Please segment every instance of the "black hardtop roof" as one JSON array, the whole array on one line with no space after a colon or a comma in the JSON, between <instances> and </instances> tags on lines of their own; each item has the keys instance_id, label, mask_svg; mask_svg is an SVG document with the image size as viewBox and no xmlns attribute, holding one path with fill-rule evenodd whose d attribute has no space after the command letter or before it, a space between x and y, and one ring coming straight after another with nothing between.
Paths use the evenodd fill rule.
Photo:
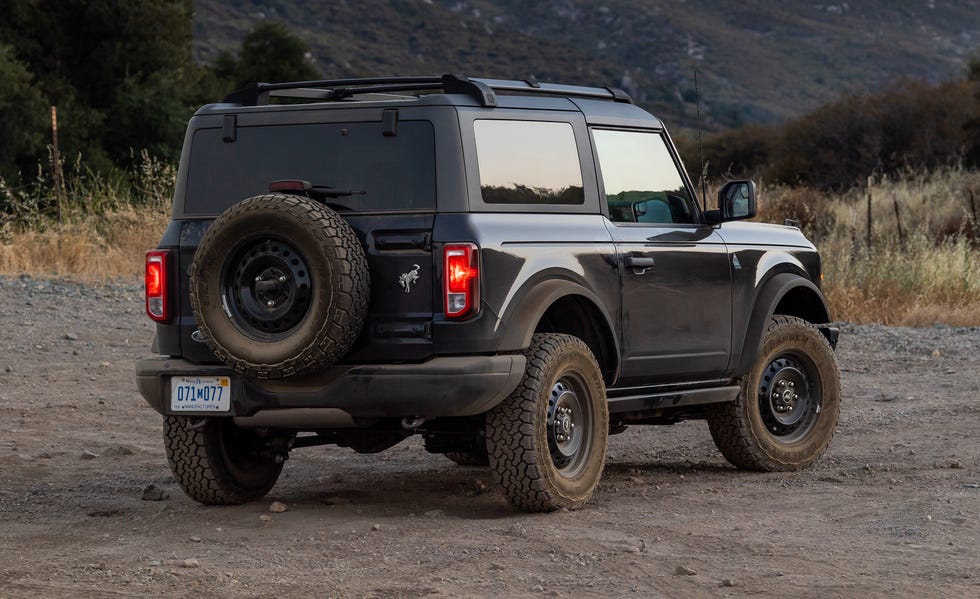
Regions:
<instances>
[{"instance_id":1,"label":"black hardtop roof","mask_svg":"<svg viewBox=\"0 0 980 599\"><path fill-rule=\"evenodd\" d=\"M272 83L252 83L228 95L221 103L205 106L198 112L238 112L243 108L308 109L350 107L354 104L379 103L396 105L408 102L418 105L445 105L493 108L516 108L581 111L589 124L644 127L662 127L662 122L634 104L627 93L617 88L587 87L539 82L532 80L508 80L465 77L461 75L447 74L443 76L362 78ZM272 97L309 100L303 104L269 104ZM434 92L418 96L411 92Z\"/></svg>"},{"instance_id":2,"label":"black hardtop roof","mask_svg":"<svg viewBox=\"0 0 980 599\"><path fill-rule=\"evenodd\" d=\"M343 100L366 94L437 91L447 94L461 94L469 96L485 107L492 107L497 105L496 91L557 96L602 99L627 103L633 102L627 93L617 88L602 88L543 83L532 80L509 80L470 78L454 74L446 74L441 76L361 78L271 83L252 83L228 95L222 102L247 106L268 105L270 97L288 97L324 101Z\"/></svg>"}]
</instances>

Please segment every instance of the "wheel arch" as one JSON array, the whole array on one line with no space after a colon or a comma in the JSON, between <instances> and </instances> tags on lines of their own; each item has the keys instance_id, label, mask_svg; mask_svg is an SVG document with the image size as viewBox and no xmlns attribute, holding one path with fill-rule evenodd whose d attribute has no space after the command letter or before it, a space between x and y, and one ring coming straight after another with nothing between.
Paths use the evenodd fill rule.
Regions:
<instances>
[{"instance_id":1,"label":"wheel arch","mask_svg":"<svg viewBox=\"0 0 980 599\"><path fill-rule=\"evenodd\" d=\"M830 312L822 292L813 282L801 275L794 272L780 272L772 276L762 284L755 300L739 358L732 376L740 376L749 371L761 352L767 324L774 314L779 314L798 317L813 324L823 324L831 322Z\"/></svg>"},{"instance_id":2,"label":"wheel arch","mask_svg":"<svg viewBox=\"0 0 980 599\"><path fill-rule=\"evenodd\" d=\"M594 292L572 281L552 279L542 282L529 291L521 301L511 307L509 316L503 319L507 331L504 342L507 346L529 347L534 333L564 333L580 338L590 349L596 358L606 384L612 383L618 376L620 360L618 337L610 317Z\"/></svg>"}]
</instances>

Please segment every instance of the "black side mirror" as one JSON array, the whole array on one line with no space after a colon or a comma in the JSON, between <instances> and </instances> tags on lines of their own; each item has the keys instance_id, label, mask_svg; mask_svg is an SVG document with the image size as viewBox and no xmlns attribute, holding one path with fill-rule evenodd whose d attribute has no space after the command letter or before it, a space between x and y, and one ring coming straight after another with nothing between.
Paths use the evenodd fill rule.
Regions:
<instances>
[{"instance_id":1,"label":"black side mirror","mask_svg":"<svg viewBox=\"0 0 980 599\"><path fill-rule=\"evenodd\" d=\"M718 210L706 211L705 216L709 224L716 224L729 221L748 219L754 217L757 211L756 196L756 186L752 180L734 180L726 183L718 192Z\"/></svg>"}]
</instances>

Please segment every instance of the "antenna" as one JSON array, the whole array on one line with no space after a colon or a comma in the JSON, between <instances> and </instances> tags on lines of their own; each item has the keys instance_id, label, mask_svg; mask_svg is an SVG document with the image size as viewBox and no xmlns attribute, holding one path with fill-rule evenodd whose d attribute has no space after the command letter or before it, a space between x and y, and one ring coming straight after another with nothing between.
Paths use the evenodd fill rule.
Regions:
<instances>
[{"instance_id":1,"label":"antenna","mask_svg":"<svg viewBox=\"0 0 980 599\"><path fill-rule=\"evenodd\" d=\"M700 108L701 102L701 97L698 82L698 73L697 68L693 69L694 75L694 80L696 96L697 115L698 133L699 157L701 164L701 175L702 197L703 210L707 211L707 186L706 179L708 166L704 159L702 139L702 125Z\"/></svg>"}]
</instances>

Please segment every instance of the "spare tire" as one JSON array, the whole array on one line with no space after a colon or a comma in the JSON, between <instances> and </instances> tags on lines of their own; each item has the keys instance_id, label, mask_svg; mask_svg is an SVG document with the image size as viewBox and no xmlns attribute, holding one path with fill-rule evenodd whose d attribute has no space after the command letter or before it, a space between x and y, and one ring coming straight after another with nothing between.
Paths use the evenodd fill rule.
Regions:
<instances>
[{"instance_id":1,"label":"spare tire","mask_svg":"<svg viewBox=\"0 0 980 599\"><path fill-rule=\"evenodd\" d=\"M333 210L305 197L283 194L271 194L249 198L229 208L211 224L197 249L190 271L190 299L193 312L205 341L217 357L237 371L258 378L280 378L310 372L331 364L347 353L359 333L366 314L370 292L368 264L362 247L351 227Z\"/></svg>"}]
</instances>

